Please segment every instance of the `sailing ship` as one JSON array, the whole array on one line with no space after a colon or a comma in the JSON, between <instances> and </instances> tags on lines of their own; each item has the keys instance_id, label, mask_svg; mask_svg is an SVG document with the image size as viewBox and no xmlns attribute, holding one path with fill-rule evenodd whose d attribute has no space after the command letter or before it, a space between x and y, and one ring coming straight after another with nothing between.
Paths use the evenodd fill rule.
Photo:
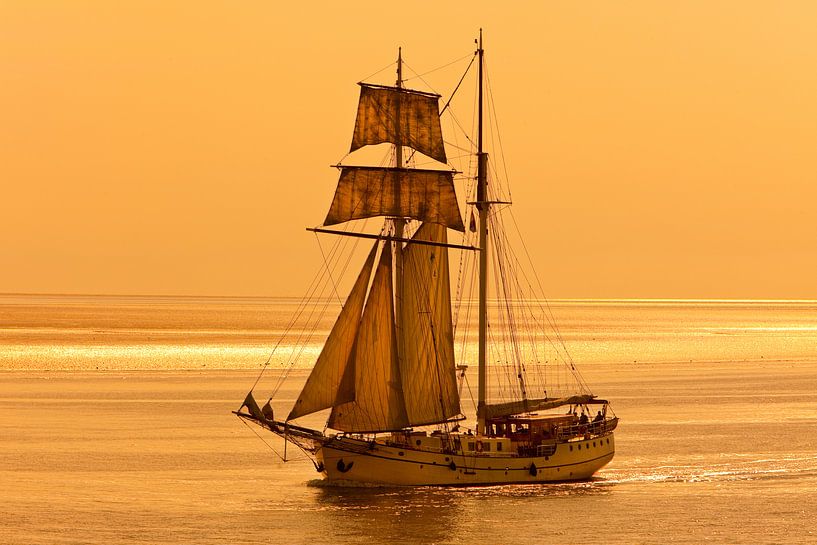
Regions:
<instances>
[{"instance_id":1,"label":"sailing ship","mask_svg":"<svg viewBox=\"0 0 817 545\"><path fill-rule=\"evenodd\" d=\"M481 31L469 69L477 63L477 136L473 138L476 175L466 179L476 182L468 230L460 212L454 182L456 170L411 168L403 158L406 149L444 165L447 161L440 120L439 94L405 88L402 75L402 54L398 54L396 86L360 83L360 96L350 153L366 146L390 143L394 163L389 166L338 166L341 175L324 225L311 231L375 240L296 402L285 419L276 419L270 400L261 408L250 390L236 415L283 438L303 450L326 480L343 485L415 486L420 485L486 485L586 480L611 460L615 451L614 430L619 421L607 402L590 393L569 357L558 351L573 380L573 390L544 385L541 395L531 395L533 379L559 375L531 371L528 352L536 353L547 338L535 335L525 342L513 330L521 312L530 307L514 298L515 290L500 287L489 301L489 243L500 243L497 207L509 205L490 191L488 154L483 150L484 54ZM454 249L476 258L478 274L478 391L475 423L469 427L460 402L467 366L455 358L455 326L452 307L464 303L452 301L448 252ZM501 400L489 399L488 358L501 342L507 345L508 360L494 363L510 378L496 382ZM326 228L371 217L384 217L384 226L378 235ZM296 423L299 418L326 410L330 411L323 431ZM499 261L494 262L494 275L517 287ZM448 229L462 234L464 244L448 243ZM503 324L512 330L508 336L492 334ZM491 319L501 310L506 318Z\"/></svg>"}]
</instances>

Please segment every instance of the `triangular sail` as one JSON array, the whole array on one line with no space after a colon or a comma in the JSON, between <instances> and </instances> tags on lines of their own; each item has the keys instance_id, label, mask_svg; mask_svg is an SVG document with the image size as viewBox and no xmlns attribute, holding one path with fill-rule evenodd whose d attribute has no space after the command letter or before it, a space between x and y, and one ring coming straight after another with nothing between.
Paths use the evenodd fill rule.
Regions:
<instances>
[{"instance_id":1,"label":"triangular sail","mask_svg":"<svg viewBox=\"0 0 817 545\"><path fill-rule=\"evenodd\" d=\"M377 268L363 314L354 347L348 365L354 367L354 401L337 405L332 410L328 423L329 428L350 432L372 432L402 429L408 425L397 357L397 350L394 323L394 309L392 293L392 266L391 253L386 245Z\"/></svg>"},{"instance_id":2,"label":"triangular sail","mask_svg":"<svg viewBox=\"0 0 817 545\"><path fill-rule=\"evenodd\" d=\"M409 243L403 251L403 283L399 332L402 339L401 345L400 368L409 425L421 425L442 422L460 413L459 398L456 379L447 249L443 247ZM445 243L447 239L445 227L435 224L423 223L412 239Z\"/></svg>"},{"instance_id":3,"label":"triangular sail","mask_svg":"<svg viewBox=\"0 0 817 545\"><path fill-rule=\"evenodd\" d=\"M356 338L377 248L375 243L339 316L328 337L321 353L299 397L287 419L289 420L331 407L340 402L345 402L354 399L354 391L343 387L341 383Z\"/></svg>"},{"instance_id":4,"label":"triangular sail","mask_svg":"<svg viewBox=\"0 0 817 545\"><path fill-rule=\"evenodd\" d=\"M415 219L426 222L435 223L463 232L464 228L453 184L453 173L449 171L376 167L349 167L343 166L335 194L324 224L328 226L352 220L378 216L392 216Z\"/></svg>"},{"instance_id":5,"label":"triangular sail","mask_svg":"<svg viewBox=\"0 0 817 545\"><path fill-rule=\"evenodd\" d=\"M386 142L401 146L408 146L438 161L445 163L446 159L439 116L438 95L400 88L361 84L361 90L356 122L350 151L354 151L366 145L378 144Z\"/></svg>"}]
</instances>

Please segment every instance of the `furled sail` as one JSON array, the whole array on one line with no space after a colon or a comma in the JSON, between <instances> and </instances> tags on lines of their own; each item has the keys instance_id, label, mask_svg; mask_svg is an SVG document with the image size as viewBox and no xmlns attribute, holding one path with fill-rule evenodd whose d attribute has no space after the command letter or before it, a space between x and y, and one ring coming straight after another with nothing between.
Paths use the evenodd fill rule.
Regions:
<instances>
[{"instance_id":1,"label":"furled sail","mask_svg":"<svg viewBox=\"0 0 817 545\"><path fill-rule=\"evenodd\" d=\"M354 400L354 390L347 387L340 387L356 338L377 248L377 242L373 247L338 318L331 331L320 355L303 389L287 419L289 420L334 406L338 403Z\"/></svg>"},{"instance_id":2,"label":"furled sail","mask_svg":"<svg viewBox=\"0 0 817 545\"><path fill-rule=\"evenodd\" d=\"M381 256L364 310L354 347L348 365L348 372L354 372L354 401L335 405L332 411L327 425L331 428L348 432L370 432L402 429L408 425L397 357L397 346L394 325L394 312L392 284L392 266L391 253L386 246Z\"/></svg>"},{"instance_id":3,"label":"furled sail","mask_svg":"<svg viewBox=\"0 0 817 545\"><path fill-rule=\"evenodd\" d=\"M352 220L378 216L393 216L416 219L426 222L439 224L463 232L464 228L458 205L453 183L453 172L447 171L375 167L351 167L343 166L334 198L324 224L328 226Z\"/></svg>"},{"instance_id":4,"label":"furled sail","mask_svg":"<svg viewBox=\"0 0 817 545\"><path fill-rule=\"evenodd\" d=\"M402 146L408 146L438 161L445 163L446 159L439 116L438 95L394 87L379 86L361 83L361 90L356 122L350 151L354 151L366 145L378 144L386 142Z\"/></svg>"},{"instance_id":5,"label":"furled sail","mask_svg":"<svg viewBox=\"0 0 817 545\"><path fill-rule=\"evenodd\" d=\"M586 394L560 398L552 398L530 399L498 404L491 404L486 406L485 413L486 418L494 418L504 416L549 409L567 405L579 405L589 403L596 396Z\"/></svg>"},{"instance_id":6,"label":"furled sail","mask_svg":"<svg viewBox=\"0 0 817 545\"><path fill-rule=\"evenodd\" d=\"M403 277L400 318L398 331L401 338L400 369L409 425L420 425L442 422L460 413L460 408L455 369L453 329L452 323L447 249L443 247L409 243L403 251ZM423 223L412 239L445 243L447 239L445 227L437 224Z\"/></svg>"}]
</instances>

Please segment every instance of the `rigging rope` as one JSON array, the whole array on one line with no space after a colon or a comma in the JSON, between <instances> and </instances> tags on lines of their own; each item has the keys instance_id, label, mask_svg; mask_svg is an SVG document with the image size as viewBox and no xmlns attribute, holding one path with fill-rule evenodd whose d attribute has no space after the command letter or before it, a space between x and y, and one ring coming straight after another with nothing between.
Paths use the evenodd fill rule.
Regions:
<instances>
[{"instance_id":1,"label":"rigging rope","mask_svg":"<svg viewBox=\"0 0 817 545\"><path fill-rule=\"evenodd\" d=\"M396 65L396 61L393 61L388 64L382 68L373 73L366 77L359 80L357 81L362 82L364 82L369 79L379 74L387 69L392 67L392 66Z\"/></svg>"},{"instance_id":2,"label":"rigging rope","mask_svg":"<svg viewBox=\"0 0 817 545\"><path fill-rule=\"evenodd\" d=\"M440 70L457 63L469 57L473 59L474 55L469 53L455 60L449 62L436 68L427 71L421 74L418 74L406 64L405 60L403 60L403 65L408 68L415 73L415 76L407 78L403 78L403 82L409 81L418 78L425 82L422 78L426 75Z\"/></svg>"}]
</instances>

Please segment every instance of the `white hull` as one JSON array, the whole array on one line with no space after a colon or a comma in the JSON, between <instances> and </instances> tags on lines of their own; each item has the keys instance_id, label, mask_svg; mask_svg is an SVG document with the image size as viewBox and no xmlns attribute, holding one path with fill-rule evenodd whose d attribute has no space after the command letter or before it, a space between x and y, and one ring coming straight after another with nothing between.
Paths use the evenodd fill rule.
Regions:
<instances>
[{"instance_id":1,"label":"white hull","mask_svg":"<svg viewBox=\"0 0 817 545\"><path fill-rule=\"evenodd\" d=\"M327 481L350 485L361 484L388 486L420 486L427 485L450 486L493 485L517 483L540 483L588 479L613 458L615 449L614 436L611 432L601 436L558 444L551 456L523 456L495 453L445 453L377 442L372 443L346 437L331 439L318 448L316 455L322 474Z\"/></svg>"}]
</instances>

